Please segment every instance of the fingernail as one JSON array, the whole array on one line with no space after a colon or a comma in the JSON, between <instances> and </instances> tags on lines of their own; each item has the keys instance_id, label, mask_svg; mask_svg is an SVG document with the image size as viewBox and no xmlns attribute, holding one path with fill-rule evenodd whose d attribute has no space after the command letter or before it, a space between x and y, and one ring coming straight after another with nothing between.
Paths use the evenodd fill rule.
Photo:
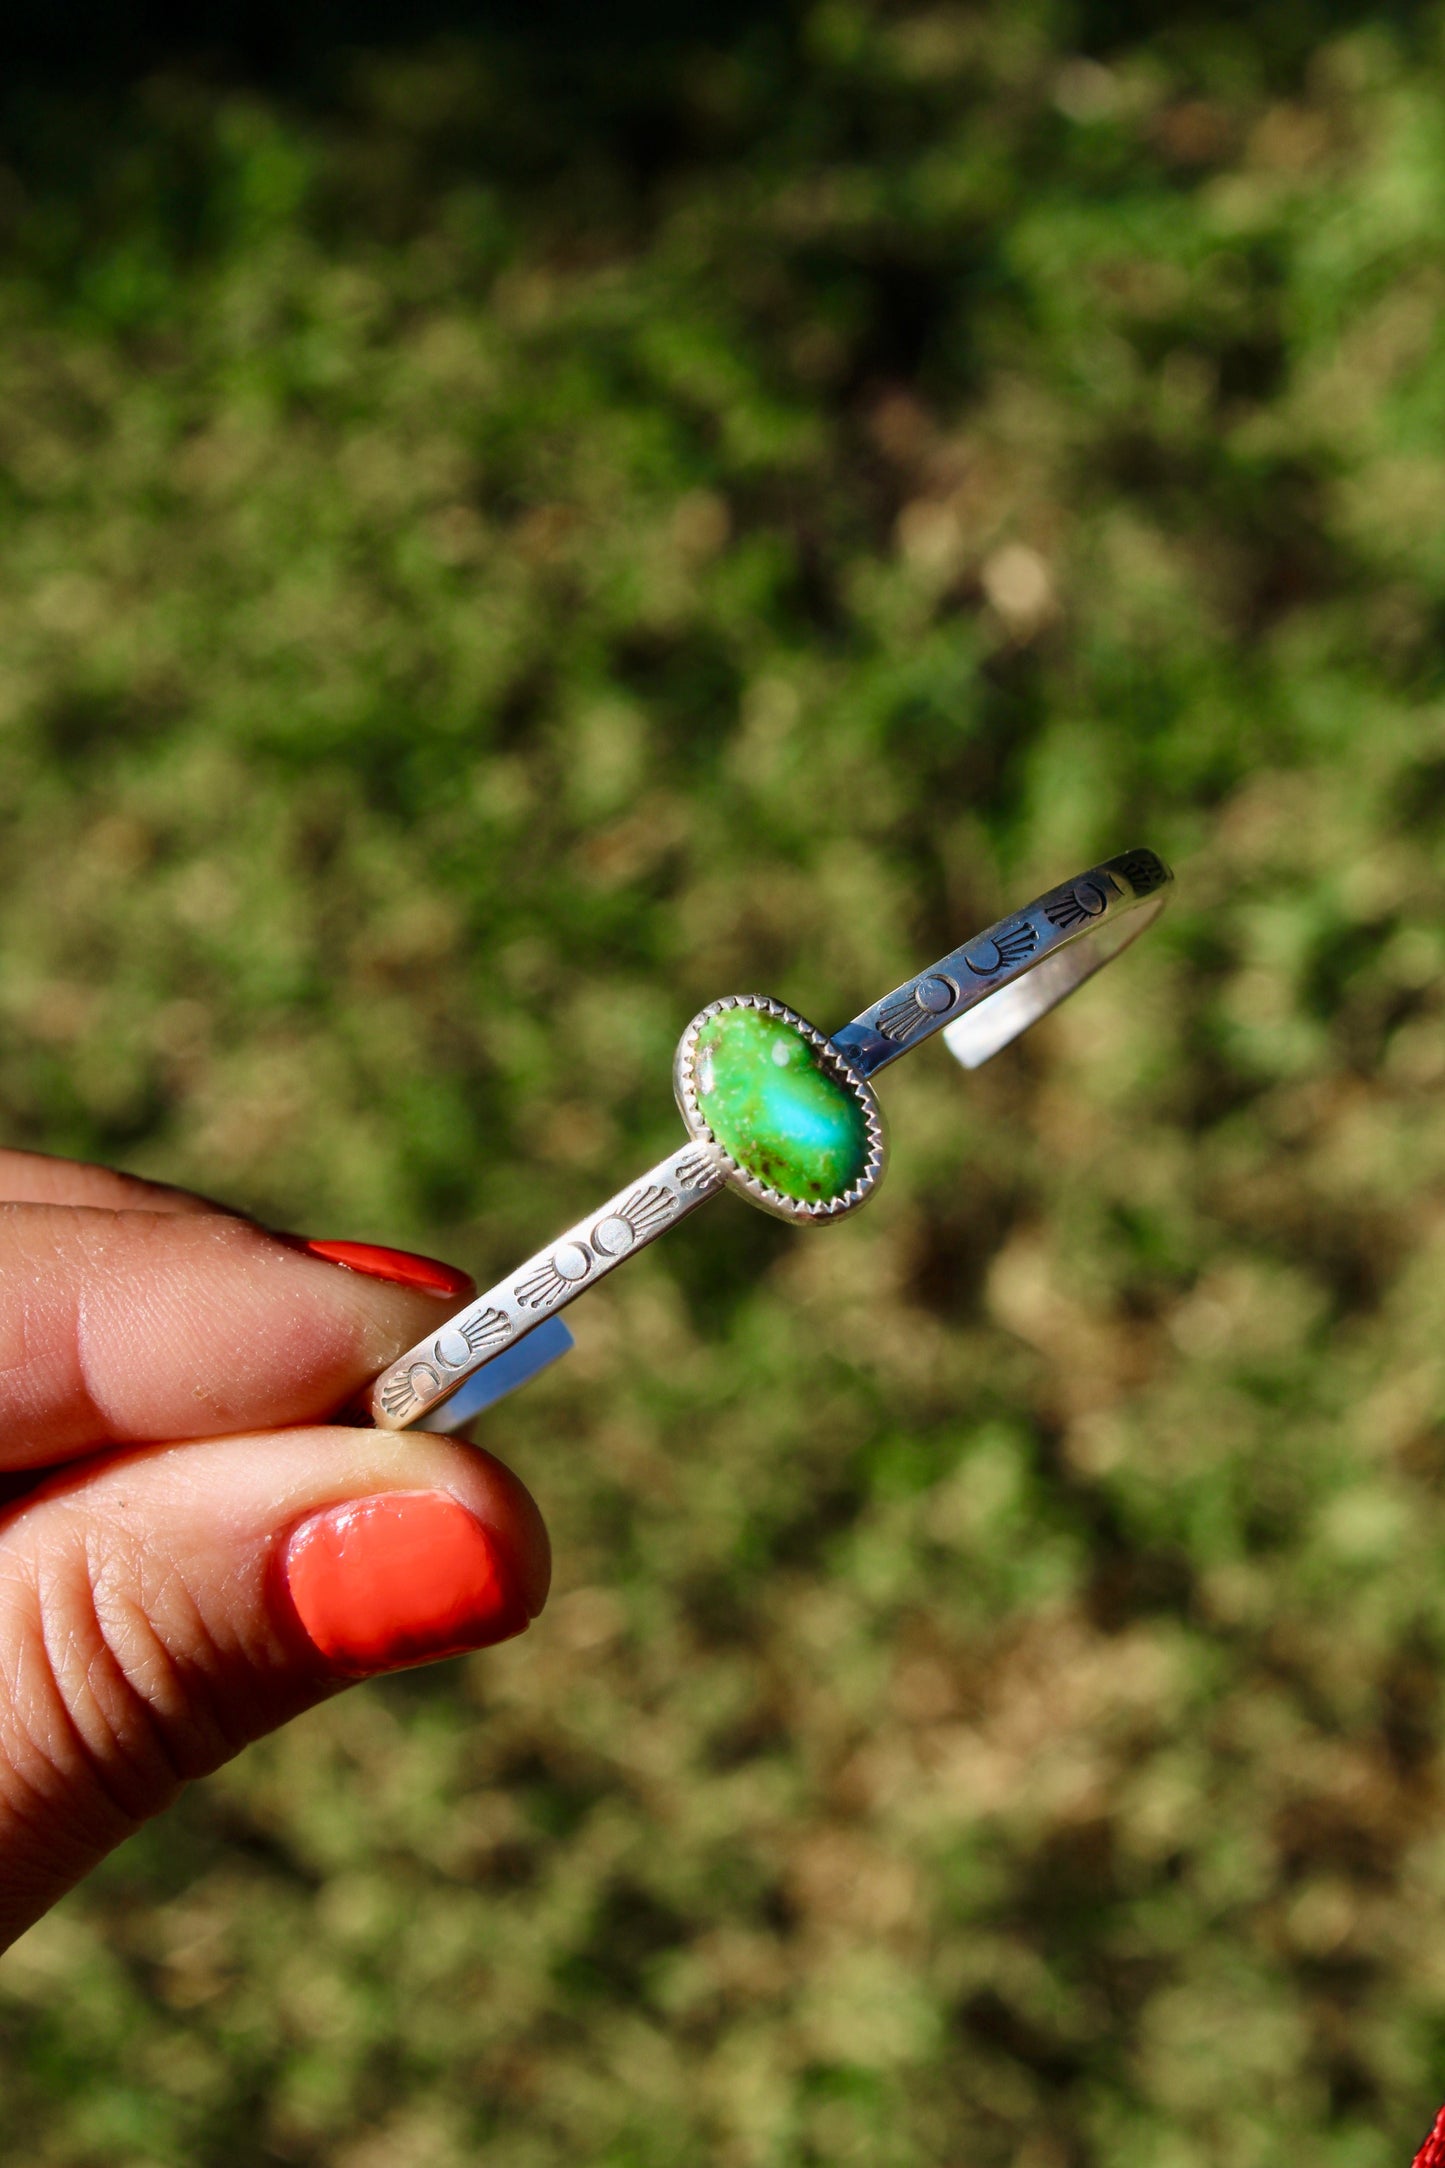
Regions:
<instances>
[{"instance_id":1,"label":"fingernail","mask_svg":"<svg viewBox=\"0 0 1445 2168\"><path fill-rule=\"evenodd\" d=\"M282 1232L276 1237L294 1248L363 1274L453 1300L469 1295L476 1287L472 1276L444 1262L406 1251L362 1242L318 1240Z\"/></svg>"},{"instance_id":2,"label":"fingernail","mask_svg":"<svg viewBox=\"0 0 1445 2168\"><path fill-rule=\"evenodd\" d=\"M284 1580L298 1621L316 1650L338 1669L363 1676L436 1660L498 1643L524 1631L530 1619L511 1563L483 1524L448 1493L392 1492L330 1508L301 1523L288 1540L283 1559Z\"/></svg>"}]
</instances>

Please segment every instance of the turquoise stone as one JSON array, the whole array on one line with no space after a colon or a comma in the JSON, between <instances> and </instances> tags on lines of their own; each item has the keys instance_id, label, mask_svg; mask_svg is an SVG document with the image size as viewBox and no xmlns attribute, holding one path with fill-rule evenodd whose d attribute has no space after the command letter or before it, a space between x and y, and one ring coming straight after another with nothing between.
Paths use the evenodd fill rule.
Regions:
<instances>
[{"instance_id":1,"label":"turquoise stone","mask_svg":"<svg viewBox=\"0 0 1445 2168\"><path fill-rule=\"evenodd\" d=\"M786 1197L802 1202L822 1202L843 1195L861 1179L869 1157L869 1135L864 1109L855 1094L824 1067L816 1050L793 1024L757 1009L737 1006L708 1018L698 1031L692 1062L698 1108L716 1139L742 1168Z\"/></svg>"}]
</instances>

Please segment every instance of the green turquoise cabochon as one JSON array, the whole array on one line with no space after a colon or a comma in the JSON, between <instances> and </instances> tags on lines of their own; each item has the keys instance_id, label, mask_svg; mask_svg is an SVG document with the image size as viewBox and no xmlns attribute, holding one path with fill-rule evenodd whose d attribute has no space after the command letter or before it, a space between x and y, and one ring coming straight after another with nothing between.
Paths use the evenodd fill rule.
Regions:
<instances>
[{"instance_id":1,"label":"green turquoise cabochon","mask_svg":"<svg viewBox=\"0 0 1445 2168\"><path fill-rule=\"evenodd\" d=\"M812 1025L782 1004L758 995L714 1003L690 1024L679 1047L677 1077L679 1103L693 1133L720 1146L733 1165L728 1178L753 1200L791 1219L818 1220L853 1209L870 1193L882 1171L882 1131L874 1094Z\"/></svg>"}]
</instances>

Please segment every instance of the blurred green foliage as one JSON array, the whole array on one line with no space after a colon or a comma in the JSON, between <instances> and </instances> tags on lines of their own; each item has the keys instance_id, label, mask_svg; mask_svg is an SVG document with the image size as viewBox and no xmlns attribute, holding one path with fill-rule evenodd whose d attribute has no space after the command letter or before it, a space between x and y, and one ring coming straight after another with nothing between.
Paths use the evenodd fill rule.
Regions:
<instances>
[{"instance_id":1,"label":"blurred green foliage","mask_svg":"<svg viewBox=\"0 0 1445 2168\"><path fill-rule=\"evenodd\" d=\"M1285 2168L1401 2168L1445 2088L1445 1768L1442 1764L1445 1054L1445 85L1437 20L1329 28L1264 15L1082 51L1067 17L1031 0L976 9L825 1L705 44L552 78L501 37L339 58L325 99L160 70L125 93L15 98L0 199L0 1096L9 1141L92 1155L228 1195L281 1225L430 1246L489 1277L668 1143L672 1040L706 999L757 986L830 1026L966 932L1097 855L1145 840L1177 860L1183 888L1166 925L1024 1044L967 1080L935 1049L886 1080L893 1173L861 1220L809 1238L722 1201L583 1306L578 1354L486 1425L552 1520L558 1591L522 1644L346 1695L197 1790L23 1942L0 1971L0 2140L7 2160L69 2168L573 2168Z\"/></svg>"}]
</instances>

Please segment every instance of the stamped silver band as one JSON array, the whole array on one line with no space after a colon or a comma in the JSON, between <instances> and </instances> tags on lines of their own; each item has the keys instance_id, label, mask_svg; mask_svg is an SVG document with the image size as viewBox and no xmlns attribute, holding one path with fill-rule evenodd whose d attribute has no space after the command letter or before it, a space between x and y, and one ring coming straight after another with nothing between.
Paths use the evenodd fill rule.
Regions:
<instances>
[{"instance_id":1,"label":"stamped silver band","mask_svg":"<svg viewBox=\"0 0 1445 2168\"><path fill-rule=\"evenodd\" d=\"M689 1140L505 1279L496 1283L378 1376L369 1392L369 1409L379 1428L408 1428L449 1397L466 1378L592 1286L631 1254L690 1213L721 1187L725 1178L719 1156Z\"/></svg>"},{"instance_id":2,"label":"stamped silver band","mask_svg":"<svg viewBox=\"0 0 1445 2168\"><path fill-rule=\"evenodd\" d=\"M980 1067L1132 942L1165 907L1174 876L1154 852L1141 849L1122 854L1051 890L1023 910L1006 917L888 995L832 1035L832 1044L862 1077L870 1077L942 1029L953 1056L966 1068Z\"/></svg>"},{"instance_id":3,"label":"stamped silver band","mask_svg":"<svg viewBox=\"0 0 1445 2168\"><path fill-rule=\"evenodd\" d=\"M377 1376L367 1402L377 1426L395 1431L421 1423L484 1365L500 1357L624 1260L693 1211L726 1184L791 1219L815 1221L843 1215L871 1195L882 1170L882 1144L867 1080L939 1031L964 1068L979 1067L1087 980L1155 919L1168 899L1174 876L1155 852L1140 848L1103 862L1000 921L868 1008L827 1040L795 1012L762 996L727 997L692 1019L678 1050L678 1096L692 1134L672 1153L442 1325ZM827 1205L797 1204L761 1182L715 1141L699 1109L690 1058L700 1026L723 1011L753 1009L795 1031L852 1086L868 1114L870 1144L865 1176Z\"/></svg>"}]
</instances>

